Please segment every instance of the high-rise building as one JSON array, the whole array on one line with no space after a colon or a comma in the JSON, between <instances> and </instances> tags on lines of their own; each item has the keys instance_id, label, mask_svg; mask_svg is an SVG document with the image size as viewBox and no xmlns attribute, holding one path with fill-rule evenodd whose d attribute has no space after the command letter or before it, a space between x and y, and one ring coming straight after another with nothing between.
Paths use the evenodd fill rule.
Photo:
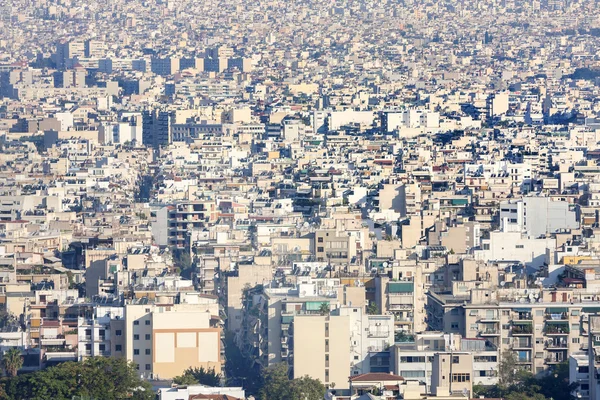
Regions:
<instances>
[{"instance_id":1,"label":"high-rise building","mask_svg":"<svg viewBox=\"0 0 600 400\"><path fill-rule=\"evenodd\" d=\"M174 118L171 112L156 110L147 110L142 113L143 122L142 135L143 144L156 148L172 143L172 122Z\"/></svg>"}]
</instances>

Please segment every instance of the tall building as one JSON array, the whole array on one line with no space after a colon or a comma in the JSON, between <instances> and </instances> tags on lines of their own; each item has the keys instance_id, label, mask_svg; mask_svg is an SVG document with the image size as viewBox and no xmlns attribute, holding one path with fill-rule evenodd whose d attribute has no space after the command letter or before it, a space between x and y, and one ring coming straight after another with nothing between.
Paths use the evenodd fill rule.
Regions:
<instances>
[{"instance_id":1,"label":"tall building","mask_svg":"<svg viewBox=\"0 0 600 400\"><path fill-rule=\"evenodd\" d=\"M172 75L180 71L180 62L179 58L173 57L169 57L163 58L153 57L151 60L151 70L154 74L165 76Z\"/></svg>"},{"instance_id":2,"label":"tall building","mask_svg":"<svg viewBox=\"0 0 600 400\"><path fill-rule=\"evenodd\" d=\"M333 386L337 388L348 388L348 378L350 374L350 364L348 358L350 347L349 333L350 329L350 316L296 315L293 321L293 376L297 378L307 375L322 382L327 386Z\"/></svg>"},{"instance_id":3,"label":"tall building","mask_svg":"<svg viewBox=\"0 0 600 400\"><path fill-rule=\"evenodd\" d=\"M143 144L157 149L168 144L172 143L172 122L174 121L174 117L173 113L167 111L153 110L147 110L142 113L142 122L143 126L142 131L142 138Z\"/></svg>"},{"instance_id":4,"label":"tall building","mask_svg":"<svg viewBox=\"0 0 600 400\"><path fill-rule=\"evenodd\" d=\"M64 68L66 64L67 60L75 58L81 58L85 57L85 46L84 42L72 41L57 44L55 56L55 61L58 68Z\"/></svg>"}]
</instances>

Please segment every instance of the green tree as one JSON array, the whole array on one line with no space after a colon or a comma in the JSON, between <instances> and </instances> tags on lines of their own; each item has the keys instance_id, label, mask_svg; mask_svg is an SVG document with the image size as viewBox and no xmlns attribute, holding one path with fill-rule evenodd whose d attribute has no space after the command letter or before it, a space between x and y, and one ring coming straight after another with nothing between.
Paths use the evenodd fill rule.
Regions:
<instances>
[{"instance_id":1,"label":"green tree","mask_svg":"<svg viewBox=\"0 0 600 400\"><path fill-rule=\"evenodd\" d=\"M319 307L319 313L324 316L324 315L328 315L330 312L330 308L329 303L325 302L323 302Z\"/></svg>"},{"instance_id":2,"label":"green tree","mask_svg":"<svg viewBox=\"0 0 600 400\"><path fill-rule=\"evenodd\" d=\"M173 251L173 259L175 267L179 269L181 276L187 279L190 279L193 271L193 265L192 261L191 256L188 250L184 249L179 249L175 248Z\"/></svg>"},{"instance_id":3,"label":"green tree","mask_svg":"<svg viewBox=\"0 0 600 400\"><path fill-rule=\"evenodd\" d=\"M554 367L550 374L544 377L539 380L540 391L545 397L552 398L555 400L572 400L576 398L571 394L579 387L579 383L569 383L569 369L568 362L562 362Z\"/></svg>"},{"instance_id":4,"label":"green tree","mask_svg":"<svg viewBox=\"0 0 600 400\"><path fill-rule=\"evenodd\" d=\"M66 362L44 370L9 378L3 383L7 398L13 400L35 400L40 399L70 400L75 396L107 400L114 400L126 398L136 400L151 400L155 397L150 385L139 377L136 366L132 363L122 358L93 357L81 362Z\"/></svg>"},{"instance_id":5,"label":"green tree","mask_svg":"<svg viewBox=\"0 0 600 400\"><path fill-rule=\"evenodd\" d=\"M194 385L199 383L193 375L186 374L184 373L183 375L177 376L173 378L173 383L177 384L178 385Z\"/></svg>"},{"instance_id":6,"label":"green tree","mask_svg":"<svg viewBox=\"0 0 600 400\"><path fill-rule=\"evenodd\" d=\"M18 370L22 367L23 363L23 358L20 349L16 348L10 348L2 357L2 364L4 369L9 376L14 377L17 375Z\"/></svg>"},{"instance_id":7,"label":"green tree","mask_svg":"<svg viewBox=\"0 0 600 400\"><path fill-rule=\"evenodd\" d=\"M370 301L368 306L367 309L367 314L371 315L375 315L379 314L379 310L377 305L375 301Z\"/></svg>"},{"instance_id":8,"label":"green tree","mask_svg":"<svg viewBox=\"0 0 600 400\"><path fill-rule=\"evenodd\" d=\"M323 399L324 394L326 390L325 386L318 380L312 378L308 376L303 376L305 377L298 378L291 381L292 385L292 399L299 400L319 400Z\"/></svg>"},{"instance_id":9,"label":"green tree","mask_svg":"<svg viewBox=\"0 0 600 400\"><path fill-rule=\"evenodd\" d=\"M220 386L221 378L220 374L217 374L213 367L207 370L202 367L198 368L189 368L185 370L182 376L178 376L173 379L174 383L182 385L199 384L216 387L215 386Z\"/></svg>"},{"instance_id":10,"label":"green tree","mask_svg":"<svg viewBox=\"0 0 600 400\"><path fill-rule=\"evenodd\" d=\"M269 368L265 371L264 384L260 392L260 400L277 400L281 399L300 400L322 400L325 393L325 386L318 380L306 376L296 379L290 380L288 376L288 369L286 364L280 363Z\"/></svg>"}]
</instances>

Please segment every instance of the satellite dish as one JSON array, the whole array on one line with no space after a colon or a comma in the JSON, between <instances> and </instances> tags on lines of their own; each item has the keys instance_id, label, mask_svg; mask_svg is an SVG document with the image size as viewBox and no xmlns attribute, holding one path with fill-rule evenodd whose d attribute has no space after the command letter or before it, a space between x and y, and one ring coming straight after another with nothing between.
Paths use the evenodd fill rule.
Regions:
<instances>
[{"instance_id":1,"label":"satellite dish","mask_svg":"<svg viewBox=\"0 0 600 400\"><path fill-rule=\"evenodd\" d=\"M502 287L504 287L506 283L507 282L504 281L500 282L499 286L500 285Z\"/></svg>"},{"instance_id":2,"label":"satellite dish","mask_svg":"<svg viewBox=\"0 0 600 400\"><path fill-rule=\"evenodd\" d=\"M384 268L387 268L389 264L388 262L384 262L383 265Z\"/></svg>"},{"instance_id":3,"label":"satellite dish","mask_svg":"<svg viewBox=\"0 0 600 400\"><path fill-rule=\"evenodd\" d=\"M521 303L525 303L526 299L525 301L525 298L520 298L519 301Z\"/></svg>"}]
</instances>

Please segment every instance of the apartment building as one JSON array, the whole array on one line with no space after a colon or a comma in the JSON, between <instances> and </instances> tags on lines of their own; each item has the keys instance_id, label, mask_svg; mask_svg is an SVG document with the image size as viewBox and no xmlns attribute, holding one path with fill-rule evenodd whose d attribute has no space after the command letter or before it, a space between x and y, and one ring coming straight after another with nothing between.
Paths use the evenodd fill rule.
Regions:
<instances>
[{"instance_id":1,"label":"apartment building","mask_svg":"<svg viewBox=\"0 0 600 400\"><path fill-rule=\"evenodd\" d=\"M327 262L333 265L336 264L347 264L351 263L352 257L356 257L356 248L352 248L351 243L351 237L343 232L339 232L335 230L320 230L315 233L315 256L317 261L322 262Z\"/></svg>"},{"instance_id":2,"label":"apartment building","mask_svg":"<svg viewBox=\"0 0 600 400\"><path fill-rule=\"evenodd\" d=\"M351 348L349 339L350 325L350 317L346 315L296 315L293 319L293 352L292 356L293 376L297 378L307 375L322 382L326 385L341 389L349 389L348 380L350 373L350 364L348 357Z\"/></svg>"},{"instance_id":3,"label":"apartment building","mask_svg":"<svg viewBox=\"0 0 600 400\"><path fill-rule=\"evenodd\" d=\"M287 362L293 366L293 336L297 333L292 327L295 316L302 315L317 316L328 315L343 305L348 305L354 299L358 297L364 298L364 288L360 296L349 295L345 287L340 284L340 280L327 278L315 279L308 276L300 278L293 286L275 287L265 288L261 286L252 289L246 290L242 298L243 306L242 318L240 331L236 336L236 342L242 351L253 358L255 362L265 367L282 362ZM348 361L347 354L343 359Z\"/></svg>"},{"instance_id":4,"label":"apartment building","mask_svg":"<svg viewBox=\"0 0 600 400\"><path fill-rule=\"evenodd\" d=\"M156 243L161 246L173 246L177 248L189 248L192 242L197 240L199 234L206 229L209 224L216 222L218 215L218 210L214 201L207 200L205 201L184 201L176 203L173 205L163 207L157 211L156 220L152 225L152 230Z\"/></svg>"},{"instance_id":5,"label":"apartment building","mask_svg":"<svg viewBox=\"0 0 600 400\"><path fill-rule=\"evenodd\" d=\"M349 330L345 336L333 337L336 340L344 340L344 337L349 337L350 343L350 357L349 362L351 375L353 376L367 373L386 373L390 371L391 367L390 358L390 350L395 340L394 319L392 315L367 315L364 307L343 306L331 313L334 315L346 316L350 318L349 325ZM296 349L301 349L295 341L294 345Z\"/></svg>"},{"instance_id":6,"label":"apartment building","mask_svg":"<svg viewBox=\"0 0 600 400\"><path fill-rule=\"evenodd\" d=\"M506 351L514 352L519 366L536 374L543 373L547 368L568 360L568 356L584 349L588 334L585 328L587 316L600 310L595 305L596 295L590 292L572 290L540 289L505 289L498 292L472 289L467 296L429 293L428 315L431 327L437 327L446 331L459 333L465 337L482 338L500 350L501 355Z\"/></svg>"},{"instance_id":7,"label":"apartment building","mask_svg":"<svg viewBox=\"0 0 600 400\"><path fill-rule=\"evenodd\" d=\"M418 382L421 386L422 393L435 393L434 385L449 387L448 373L444 372L447 362L445 357L441 358L436 365L436 355L457 355L461 354L465 356L458 361L461 365L461 373L467 373L469 378L459 379L464 384L478 384L487 385L496 384L498 380L498 349L484 340L463 338L456 334L448 334L441 332L430 331L404 337L402 342L395 343L392 350L393 371L398 375L403 376L404 380ZM452 392L461 391L465 386L451 388ZM460 372L454 368L452 372Z\"/></svg>"},{"instance_id":8,"label":"apartment building","mask_svg":"<svg viewBox=\"0 0 600 400\"><path fill-rule=\"evenodd\" d=\"M192 367L210 369L214 368L217 373L221 372L222 364L222 354L221 331L220 320L215 299L198 304L173 304L172 300L165 298L160 298L153 304L146 304L146 300L142 299L134 304L125 305L125 352L127 359L136 363L140 373L146 377L168 379L182 374L185 369Z\"/></svg>"},{"instance_id":9,"label":"apartment building","mask_svg":"<svg viewBox=\"0 0 600 400\"><path fill-rule=\"evenodd\" d=\"M116 329L119 324L124 318L124 308L121 306L98 305L93 308L91 318L83 316L78 317L77 332L78 337L77 350L77 359L80 361L88 357L99 356L107 356L122 357L125 353L125 337L123 329ZM104 303L109 299L105 298Z\"/></svg>"}]
</instances>

